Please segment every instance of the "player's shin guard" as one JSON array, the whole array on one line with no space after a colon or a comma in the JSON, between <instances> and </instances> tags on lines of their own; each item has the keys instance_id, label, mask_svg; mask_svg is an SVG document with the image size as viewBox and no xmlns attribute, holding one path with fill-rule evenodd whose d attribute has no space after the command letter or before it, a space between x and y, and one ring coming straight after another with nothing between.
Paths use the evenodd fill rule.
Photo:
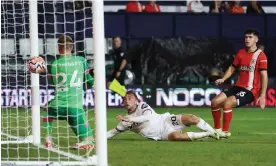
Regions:
<instances>
[{"instance_id":1,"label":"player's shin guard","mask_svg":"<svg viewBox=\"0 0 276 166\"><path fill-rule=\"evenodd\" d=\"M207 122L200 118L200 120L198 124L196 124L196 127L202 130L211 132L215 132L215 131Z\"/></svg>"},{"instance_id":2,"label":"player's shin guard","mask_svg":"<svg viewBox=\"0 0 276 166\"><path fill-rule=\"evenodd\" d=\"M214 128L216 129L220 129L221 127L220 121L221 117L221 113L220 108L212 108L212 114L214 122Z\"/></svg>"},{"instance_id":3,"label":"player's shin guard","mask_svg":"<svg viewBox=\"0 0 276 166\"><path fill-rule=\"evenodd\" d=\"M224 132L228 132L229 130L230 125L232 117L232 108L224 108L223 117L223 130Z\"/></svg>"}]
</instances>

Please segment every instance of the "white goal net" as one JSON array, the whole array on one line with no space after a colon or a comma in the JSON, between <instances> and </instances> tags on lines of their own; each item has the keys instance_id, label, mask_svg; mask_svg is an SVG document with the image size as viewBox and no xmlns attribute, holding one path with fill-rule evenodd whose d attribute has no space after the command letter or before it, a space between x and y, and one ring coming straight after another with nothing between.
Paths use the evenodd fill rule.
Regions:
<instances>
[{"instance_id":1,"label":"white goal net","mask_svg":"<svg viewBox=\"0 0 276 166\"><path fill-rule=\"evenodd\" d=\"M30 22L30 8L28 0L1 0L1 160L2 164L31 165L88 165L96 163L95 151L71 148L73 144L81 142L83 138L76 134L81 129L76 129L80 126L90 124L93 133L95 136L94 113L91 111L94 106L94 92L91 88L87 90L85 76L79 88L83 86L84 100L76 100L83 103L74 103L82 106L83 113L78 112L77 117L82 113L84 118L85 124L77 123L74 131L69 125L69 115L61 120L51 119L52 123L50 138L54 144L50 148L45 147L46 137L49 138L49 130L45 130L50 124L45 125L45 119L50 117L44 110L48 110L47 103L54 99L56 86L51 84L46 73L39 74L39 87L38 96L41 108L39 118L34 118L33 114L34 110L32 101L37 100L31 98L34 96L32 90L31 74L28 70L28 62L32 56L38 56L43 57L47 65L59 59L58 38L62 35L66 35L71 37L73 41L73 55L77 55L84 58L88 65L88 69L93 68L92 64L93 58L92 19L92 2L88 1L37 1L38 33L38 41L35 45L31 43L30 36L32 29ZM34 128L41 128L40 140L41 144L34 144ZM31 55L33 47L38 47L38 55ZM65 110L68 115L68 107L73 104L69 102ZM33 125L35 120L40 126ZM66 79L65 81L63 86L67 86Z\"/></svg>"}]
</instances>

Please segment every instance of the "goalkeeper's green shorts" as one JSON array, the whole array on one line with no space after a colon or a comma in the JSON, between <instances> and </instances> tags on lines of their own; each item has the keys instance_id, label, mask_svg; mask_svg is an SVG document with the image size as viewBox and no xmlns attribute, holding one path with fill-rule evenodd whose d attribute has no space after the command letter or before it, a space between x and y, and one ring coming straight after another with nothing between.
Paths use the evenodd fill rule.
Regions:
<instances>
[{"instance_id":1,"label":"goalkeeper's green shorts","mask_svg":"<svg viewBox=\"0 0 276 166\"><path fill-rule=\"evenodd\" d=\"M90 136L93 136L91 129L91 127L86 116L84 109L76 108L56 107L58 108L49 107L48 110L49 111L45 110L46 111L49 118L61 120L67 120L74 133L82 140Z\"/></svg>"}]
</instances>

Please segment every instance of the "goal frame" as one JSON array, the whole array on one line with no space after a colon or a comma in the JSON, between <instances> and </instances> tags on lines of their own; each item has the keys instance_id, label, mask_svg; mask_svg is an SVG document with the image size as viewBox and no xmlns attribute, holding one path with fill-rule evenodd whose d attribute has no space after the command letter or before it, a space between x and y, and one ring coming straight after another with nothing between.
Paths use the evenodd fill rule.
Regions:
<instances>
[{"instance_id":1,"label":"goal frame","mask_svg":"<svg viewBox=\"0 0 276 166\"><path fill-rule=\"evenodd\" d=\"M41 131L40 127L36 127L36 126L40 126L40 96L39 77L39 73L31 73L31 101L32 105L31 109L32 121L32 135L30 135L24 138L25 137L20 137L11 135L4 133L1 130L1 135L3 135L9 138L14 139L13 141L1 141L1 144L9 144L28 143L32 143L35 145L40 145L41 143ZM30 58L37 57L38 57L39 53L38 48L38 20L37 13L38 15L37 8L37 0L29 0L29 12L30 18L29 16L30 32L31 53Z\"/></svg>"}]
</instances>

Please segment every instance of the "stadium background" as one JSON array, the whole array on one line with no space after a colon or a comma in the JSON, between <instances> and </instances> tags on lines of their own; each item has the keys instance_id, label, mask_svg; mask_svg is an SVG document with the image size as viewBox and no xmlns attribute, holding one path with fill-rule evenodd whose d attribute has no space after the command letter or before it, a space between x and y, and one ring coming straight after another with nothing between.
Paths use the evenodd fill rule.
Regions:
<instances>
[{"instance_id":1,"label":"stadium background","mask_svg":"<svg viewBox=\"0 0 276 166\"><path fill-rule=\"evenodd\" d=\"M211 39L222 39L232 46L234 52L243 47L243 33L246 28L256 28L260 33L260 43L265 46L265 53L267 54L269 63L269 85L266 106L276 107L276 52L275 48L276 40L276 16L271 9L276 6L275 2L261 2L265 10L273 12L262 15L250 14L211 14L207 13L195 14L180 12L172 12L180 7L185 7L185 3L176 2L158 2L163 8L167 6L170 12L152 13L126 13L122 10L127 2L118 2L105 2L105 10L110 12L105 12L106 62L107 76L110 74L113 62L110 59L108 52L112 47L112 37L119 36L123 39L124 49L130 50L149 40L159 39L163 40L168 39L176 39L180 37L193 39L195 45L200 45L201 40L211 41ZM30 104L30 89L26 89L26 84L30 85L29 75L24 72L26 69L26 61L30 53L29 47L29 25L28 6L24 3L14 3L7 1L4 11L21 11L14 15L2 12L1 25L2 44L1 46L2 50L9 50L8 55L3 55L4 51L1 51L1 69L2 74L1 105L5 107L17 106L24 107ZM38 6L39 36L39 48L40 56L44 57L48 62L54 59L54 56L57 51L56 39L62 34L70 35L75 41L74 53L85 57L93 69L92 27L91 4L87 2L78 9L72 10L73 5L69 2L65 3L57 2L56 3L40 1ZM134 83L128 86L138 92L141 99L146 101L154 107L209 106L211 98L218 94L221 89L231 85L236 78L231 81L224 87L215 87L209 80L210 73L202 73L198 79L195 74L193 79L189 79L181 82L160 83L147 81L147 75L141 72L142 68L132 69L136 76ZM41 104L43 105L53 98L53 88L47 85L46 75L41 75ZM107 90L107 106L112 107L119 107L121 102L121 97ZM94 107L93 90L86 90L84 106ZM191 66L185 63L184 68L191 68L197 70L196 64ZM191 78L191 75L182 74L182 79ZM201 59L208 59L209 56L201 55ZM208 69L212 69L213 64L209 64ZM202 2L207 5L212 2ZM187 56L193 56L190 51ZM223 73L225 67L220 69ZM181 57L188 61L187 57ZM244 2L245 7L248 2ZM233 57L233 54L227 56Z\"/></svg>"}]
</instances>

